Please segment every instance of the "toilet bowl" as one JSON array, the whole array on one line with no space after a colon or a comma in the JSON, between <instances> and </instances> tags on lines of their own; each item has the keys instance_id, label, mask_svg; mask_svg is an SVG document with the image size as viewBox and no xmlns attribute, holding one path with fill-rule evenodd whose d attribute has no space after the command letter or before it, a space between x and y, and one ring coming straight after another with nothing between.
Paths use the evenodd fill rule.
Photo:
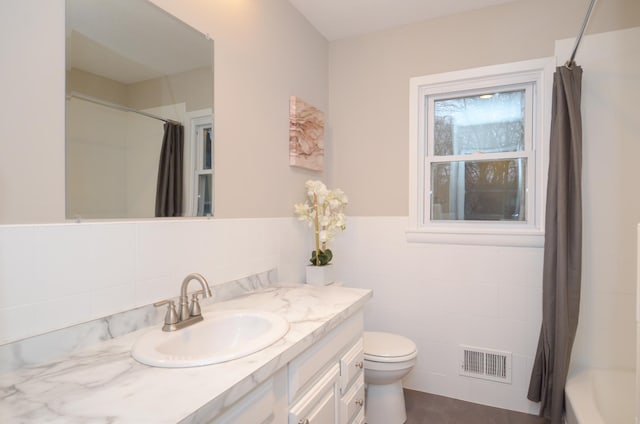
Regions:
<instances>
[{"instance_id":1,"label":"toilet bowl","mask_svg":"<svg viewBox=\"0 0 640 424\"><path fill-rule=\"evenodd\" d=\"M381 332L364 332L364 374L366 387L365 412L365 423L370 424L403 424L406 420L406 413L402 383L402 378L408 374L415 364L417 353L416 345L412 340L396 334Z\"/></svg>"}]
</instances>

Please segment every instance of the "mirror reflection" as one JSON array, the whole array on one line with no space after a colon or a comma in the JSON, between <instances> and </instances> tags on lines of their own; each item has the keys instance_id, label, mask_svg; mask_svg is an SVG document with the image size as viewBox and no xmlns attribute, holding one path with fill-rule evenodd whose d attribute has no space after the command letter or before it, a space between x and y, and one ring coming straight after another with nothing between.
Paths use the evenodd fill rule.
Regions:
<instances>
[{"instance_id":1,"label":"mirror reflection","mask_svg":"<svg viewBox=\"0 0 640 424\"><path fill-rule=\"evenodd\" d=\"M101 219L143 218L171 216L213 216L214 155L212 118L213 108L213 41L146 0L66 0L66 218Z\"/></svg>"}]
</instances>

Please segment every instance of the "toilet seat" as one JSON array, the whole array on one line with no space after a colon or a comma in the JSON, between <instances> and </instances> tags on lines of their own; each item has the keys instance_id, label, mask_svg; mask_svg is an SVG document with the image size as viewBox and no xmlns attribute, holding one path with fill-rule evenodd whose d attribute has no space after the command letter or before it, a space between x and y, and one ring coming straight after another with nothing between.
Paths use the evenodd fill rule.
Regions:
<instances>
[{"instance_id":1,"label":"toilet seat","mask_svg":"<svg viewBox=\"0 0 640 424\"><path fill-rule=\"evenodd\" d=\"M414 359L417 355L417 348L414 342L406 337L395 334L382 332L364 332L364 359L368 361L388 363L394 363L408 361Z\"/></svg>"}]
</instances>

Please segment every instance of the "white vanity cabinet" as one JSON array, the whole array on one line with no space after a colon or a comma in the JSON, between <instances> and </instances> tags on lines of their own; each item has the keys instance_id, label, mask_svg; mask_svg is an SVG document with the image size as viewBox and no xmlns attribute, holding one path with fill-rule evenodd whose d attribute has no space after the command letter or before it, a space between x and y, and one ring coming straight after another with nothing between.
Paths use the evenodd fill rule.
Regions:
<instances>
[{"instance_id":1,"label":"white vanity cabinet","mask_svg":"<svg viewBox=\"0 0 640 424\"><path fill-rule=\"evenodd\" d=\"M210 422L216 424L364 424L363 323L363 312L359 311L292 360L261 385L247 394L221 415Z\"/></svg>"},{"instance_id":2,"label":"white vanity cabinet","mask_svg":"<svg viewBox=\"0 0 640 424\"><path fill-rule=\"evenodd\" d=\"M312 346L288 365L289 376L288 380L289 398L290 403L288 424L307 424L322 423L348 424L364 422L364 385L363 362L363 317L361 311Z\"/></svg>"},{"instance_id":3,"label":"white vanity cabinet","mask_svg":"<svg viewBox=\"0 0 640 424\"><path fill-rule=\"evenodd\" d=\"M323 377L304 393L304 394L289 410L288 424L317 424L336 423L337 410L338 406L337 400L339 375L339 366L335 364L322 376Z\"/></svg>"}]
</instances>

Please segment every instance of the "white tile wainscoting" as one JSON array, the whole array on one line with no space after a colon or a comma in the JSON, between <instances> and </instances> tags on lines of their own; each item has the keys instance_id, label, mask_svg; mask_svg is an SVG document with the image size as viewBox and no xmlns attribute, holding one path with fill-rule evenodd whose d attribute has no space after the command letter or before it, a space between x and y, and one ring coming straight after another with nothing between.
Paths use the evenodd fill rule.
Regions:
<instances>
[{"instance_id":1,"label":"white tile wainscoting","mask_svg":"<svg viewBox=\"0 0 640 424\"><path fill-rule=\"evenodd\" d=\"M13 342L0 345L0 374L16 370L23 367L31 367L59 359L68 355L75 351L86 348L100 342L120 337L141 329L164 322L165 308L157 308L150 304L82 323ZM215 287L215 298L200 299L200 304L204 309L207 305L227 300L268 287L277 282L277 269L272 269L268 271L220 284ZM178 303L178 297L174 295L173 299Z\"/></svg>"},{"instance_id":2,"label":"white tile wainscoting","mask_svg":"<svg viewBox=\"0 0 640 424\"><path fill-rule=\"evenodd\" d=\"M273 218L269 219L201 219L74 223L39 225L0 226L0 345L122 312L178 295L181 281L190 271L204 274L211 287L277 267L280 281L303 281L307 252L300 247L306 244L307 231L293 218Z\"/></svg>"},{"instance_id":3,"label":"white tile wainscoting","mask_svg":"<svg viewBox=\"0 0 640 424\"><path fill-rule=\"evenodd\" d=\"M407 388L522 412L537 413L539 407L525 398L541 322L542 270L543 248L472 246L408 243L404 234L408 226L408 217L349 217L346 231L337 237L333 247L335 272L340 280L351 286L373 288L374 296L365 309L365 329L395 332L407 336L416 342L419 352L416 367L404 382ZM513 371L511 384L458 376L458 345L463 345L512 352Z\"/></svg>"}]
</instances>

